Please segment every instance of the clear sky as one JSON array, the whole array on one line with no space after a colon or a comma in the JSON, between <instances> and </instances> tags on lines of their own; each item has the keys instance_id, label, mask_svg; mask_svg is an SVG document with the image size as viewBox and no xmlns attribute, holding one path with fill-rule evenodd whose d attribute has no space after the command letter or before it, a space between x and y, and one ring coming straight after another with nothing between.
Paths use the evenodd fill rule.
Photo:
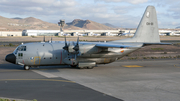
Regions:
<instances>
[{"instance_id":1,"label":"clear sky","mask_svg":"<svg viewBox=\"0 0 180 101\"><path fill-rule=\"evenodd\" d=\"M175 28L180 25L180 0L0 0L0 16L11 18L18 17L24 18L29 17L34 17L42 20L45 21L53 23L57 23L60 19L65 19L66 22L70 22L75 19L91 20L100 23L109 23L116 26L126 28L136 28L145 10L148 5L152 5L155 6L157 12L159 28Z\"/></svg>"}]
</instances>

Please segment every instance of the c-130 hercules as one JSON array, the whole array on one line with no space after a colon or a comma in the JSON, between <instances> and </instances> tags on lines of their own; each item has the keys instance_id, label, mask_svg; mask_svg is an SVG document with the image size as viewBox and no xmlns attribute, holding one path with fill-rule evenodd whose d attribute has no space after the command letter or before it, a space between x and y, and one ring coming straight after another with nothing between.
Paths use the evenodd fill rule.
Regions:
<instances>
[{"instance_id":1,"label":"c-130 hercules","mask_svg":"<svg viewBox=\"0 0 180 101\"><path fill-rule=\"evenodd\" d=\"M113 62L137 50L146 45L152 45L159 44L157 45L169 44L167 43L161 43L160 40L159 36L157 18L156 11L154 6L148 6L146 9L144 14L138 26L137 30L135 34L132 38L123 39L121 40L111 41L106 43L98 42L79 42L79 38L78 37L77 42L67 42L65 37L65 42L55 42L47 43L49 42L33 43L29 43L21 45L18 46L13 53L7 55L5 59L7 61L15 64L22 65L23 65L25 70L29 70L31 66L32 67L44 66L59 65L70 65L73 67L86 68L91 69L98 64L105 64Z\"/></svg>"}]
</instances>

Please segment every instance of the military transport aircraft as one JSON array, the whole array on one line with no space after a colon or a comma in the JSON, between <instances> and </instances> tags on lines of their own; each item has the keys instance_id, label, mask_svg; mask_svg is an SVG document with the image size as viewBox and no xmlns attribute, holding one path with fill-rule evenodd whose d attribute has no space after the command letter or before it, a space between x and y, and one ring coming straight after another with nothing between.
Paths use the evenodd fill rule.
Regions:
<instances>
[{"instance_id":1,"label":"military transport aircraft","mask_svg":"<svg viewBox=\"0 0 180 101\"><path fill-rule=\"evenodd\" d=\"M65 41L61 42L62 41L56 42L49 42L31 43L23 44L18 46L13 53L7 55L5 59L7 61L16 64L24 66L25 71L30 69L30 67L46 66L57 65L69 65L73 67L86 68L91 69L98 64L105 64L113 62L137 50L146 45L165 44L160 42L156 12L155 7L153 6L148 6L146 9L144 14L139 24L136 32L134 36L135 37L125 39L107 42L79 42L79 38L78 36L77 42L67 42L65 36Z\"/></svg>"}]
</instances>

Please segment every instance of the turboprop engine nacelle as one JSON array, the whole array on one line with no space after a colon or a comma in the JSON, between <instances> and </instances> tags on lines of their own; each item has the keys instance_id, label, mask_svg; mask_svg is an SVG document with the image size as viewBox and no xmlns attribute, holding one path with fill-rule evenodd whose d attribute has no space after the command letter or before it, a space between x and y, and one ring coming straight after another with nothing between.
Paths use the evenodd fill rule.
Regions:
<instances>
[{"instance_id":1,"label":"turboprop engine nacelle","mask_svg":"<svg viewBox=\"0 0 180 101\"><path fill-rule=\"evenodd\" d=\"M100 48L94 46L96 45L81 45L83 44L79 45L79 50L80 54L93 54L101 52L103 50ZM75 53L76 51L72 48L75 46L70 45L68 48L70 53Z\"/></svg>"}]
</instances>

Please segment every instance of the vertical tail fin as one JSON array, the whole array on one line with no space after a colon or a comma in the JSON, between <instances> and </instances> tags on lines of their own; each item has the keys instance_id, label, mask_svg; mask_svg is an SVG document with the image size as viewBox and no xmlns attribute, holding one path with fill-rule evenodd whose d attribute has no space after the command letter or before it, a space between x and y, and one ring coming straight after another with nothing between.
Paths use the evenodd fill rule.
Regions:
<instances>
[{"instance_id":1,"label":"vertical tail fin","mask_svg":"<svg viewBox=\"0 0 180 101\"><path fill-rule=\"evenodd\" d=\"M158 25L156 11L154 6L148 6L146 9L146 10L137 29L137 30L133 38L136 42L154 42L152 43L157 42L155 43L159 42L160 42L159 36Z\"/></svg>"},{"instance_id":2,"label":"vertical tail fin","mask_svg":"<svg viewBox=\"0 0 180 101\"><path fill-rule=\"evenodd\" d=\"M154 6L148 6L145 11L143 16L139 24L135 34L134 37L122 40L118 40L115 42L136 42L151 43L160 43L159 33L158 29L158 25L156 11Z\"/></svg>"}]
</instances>

